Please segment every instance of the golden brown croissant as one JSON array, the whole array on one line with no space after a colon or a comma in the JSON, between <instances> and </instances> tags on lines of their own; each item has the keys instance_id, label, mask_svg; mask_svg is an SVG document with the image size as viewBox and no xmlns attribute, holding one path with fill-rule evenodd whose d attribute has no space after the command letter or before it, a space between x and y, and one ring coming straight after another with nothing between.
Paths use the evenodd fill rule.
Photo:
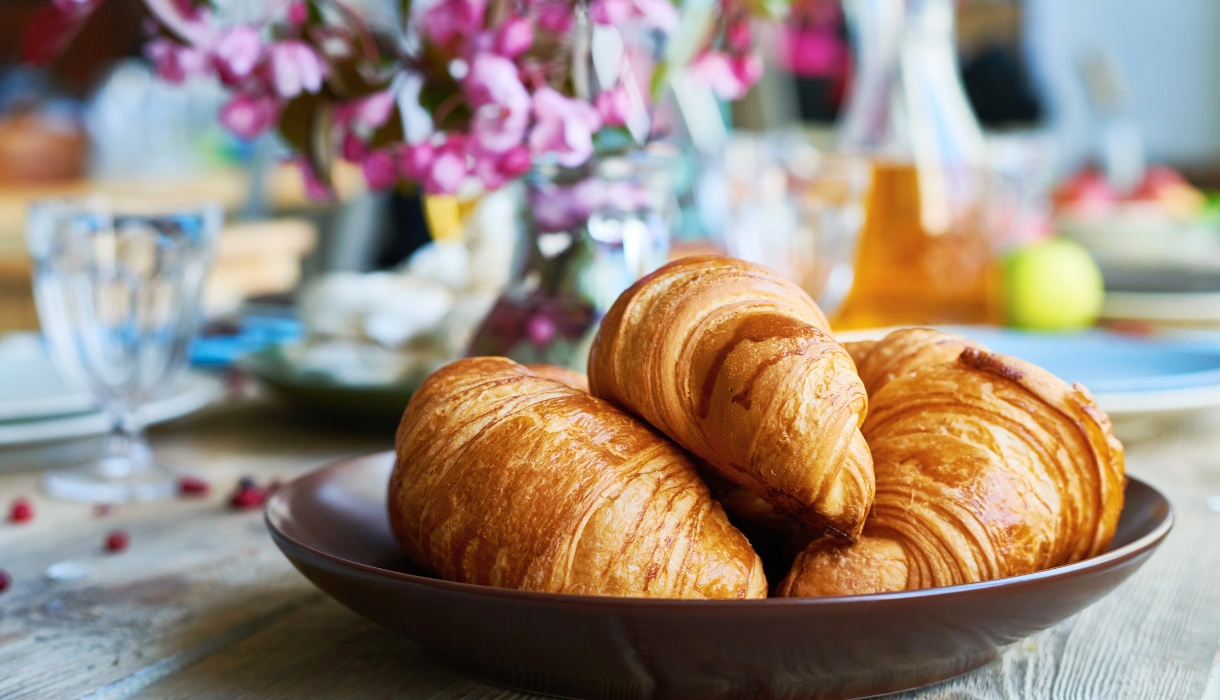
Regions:
<instances>
[{"instance_id":1,"label":"golden brown croissant","mask_svg":"<svg viewBox=\"0 0 1220 700\"><path fill-rule=\"evenodd\" d=\"M874 456L877 488L873 510L858 544L834 547L824 540L812 544L800 556L778 590L781 595L802 596L859 594L969 583L1022 574L1074 562L1103 552L1113 535L1122 505L1125 480L1123 447L1112 435L1110 422L1082 385L1070 386L1039 367L1011 357L990 353L969 341L933 331L916 329L894 332L875 345L854 346L860 371L870 386L870 413L863 429Z\"/></svg>"},{"instance_id":2,"label":"golden brown croissant","mask_svg":"<svg viewBox=\"0 0 1220 700\"><path fill-rule=\"evenodd\" d=\"M582 373L566 367L542 364L530 364L525 366L536 375L557 381L569 387L587 393L589 390L587 377Z\"/></svg>"},{"instance_id":3,"label":"golden brown croissant","mask_svg":"<svg viewBox=\"0 0 1220 700\"><path fill-rule=\"evenodd\" d=\"M428 378L409 403L397 433L397 464L391 478L388 505L393 533L412 560L449 580L538 591L624 596L716 598L764 597L767 587L759 558L708 492L687 454L639 421L598 398L543 377L505 358L468 358L443 367Z\"/></svg>"},{"instance_id":4,"label":"golden brown croissant","mask_svg":"<svg viewBox=\"0 0 1220 700\"><path fill-rule=\"evenodd\" d=\"M691 257L668 264L624 291L603 320L589 357L589 379L592 392L635 413L706 462L721 476L749 489L781 511L837 537L851 540L859 534L873 497L872 461L859 428L867 409L867 394L844 347L828 335L825 318L811 299L795 285L764 267L728 258Z\"/></svg>"}]
</instances>

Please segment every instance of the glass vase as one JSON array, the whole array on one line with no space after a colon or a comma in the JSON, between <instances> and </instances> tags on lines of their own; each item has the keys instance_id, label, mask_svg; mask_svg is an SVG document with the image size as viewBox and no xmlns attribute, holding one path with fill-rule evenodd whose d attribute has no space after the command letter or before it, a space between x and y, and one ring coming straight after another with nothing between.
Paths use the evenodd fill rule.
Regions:
<instances>
[{"instance_id":1,"label":"glass vase","mask_svg":"<svg viewBox=\"0 0 1220 700\"><path fill-rule=\"evenodd\" d=\"M677 210L673 189L674 156L667 152L638 150L619 155L596 157L581 167L569 168L552 163L537 164L524 178L521 238L517 247L512 277L472 340L470 355L503 355L526 364L551 364L583 371L599 321L624 289L668 260L671 225Z\"/></svg>"}]
</instances>

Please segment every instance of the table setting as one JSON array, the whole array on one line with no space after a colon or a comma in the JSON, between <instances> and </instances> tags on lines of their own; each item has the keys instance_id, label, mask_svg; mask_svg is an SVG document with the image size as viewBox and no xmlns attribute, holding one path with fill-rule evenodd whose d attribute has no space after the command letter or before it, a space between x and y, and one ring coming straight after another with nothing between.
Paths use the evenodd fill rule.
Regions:
<instances>
[{"instance_id":1,"label":"table setting","mask_svg":"<svg viewBox=\"0 0 1220 700\"><path fill-rule=\"evenodd\" d=\"M0 323L0 698L861 698L1220 698L1220 334L1180 294L1210 294L1206 273L1175 235L1209 246L1215 196L1108 143L1103 166L1054 179L1044 140L983 133L959 78L953 24L963 9L948 0L761 3L626 0L407 3L378 9L336 0L296 0L263 9L143 0L139 47L148 79L178 87L202 80L224 98L214 119L252 152L270 139L319 207L343 206L335 178L360 173L367 201L417 206L423 241L361 270L304 261L314 224L294 223L292 251L275 256L255 243L262 268L294 283L232 287L248 215L191 191L87 192L28 201L23 244L38 330ZM801 127L741 128L777 62L787 72L852 73L833 136ZM29 28L22 60L47 66L106 14L107 0L48 0ZM387 205L374 213L396 237L406 221ZM1153 242L1181 254L1161 259L1124 249ZM1158 298L1166 313L1130 301L1131 290ZM1141 227L1151 217L1177 227L1172 237ZM341 239L355 215L332 220Z\"/></svg>"}]
</instances>

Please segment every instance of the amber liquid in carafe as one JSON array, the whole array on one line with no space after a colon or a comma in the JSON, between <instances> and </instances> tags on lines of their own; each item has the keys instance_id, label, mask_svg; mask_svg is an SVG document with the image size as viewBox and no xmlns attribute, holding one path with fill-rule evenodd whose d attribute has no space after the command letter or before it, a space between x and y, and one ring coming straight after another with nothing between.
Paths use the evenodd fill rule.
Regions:
<instances>
[{"instance_id":1,"label":"amber liquid in carafe","mask_svg":"<svg viewBox=\"0 0 1220 700\"><path fill-rule=\"evenodd\" d=\"M924 222L938 218L924 216L918 173L914 164L879 161L874 166L872 189L859 242L852 289L830 323L835 330L914 325L1001 323L1002 311L996 288L998 277L989 243L983 229L981 201L940 217L948 225L929 231Z\"/></svg>"}]
</instances>

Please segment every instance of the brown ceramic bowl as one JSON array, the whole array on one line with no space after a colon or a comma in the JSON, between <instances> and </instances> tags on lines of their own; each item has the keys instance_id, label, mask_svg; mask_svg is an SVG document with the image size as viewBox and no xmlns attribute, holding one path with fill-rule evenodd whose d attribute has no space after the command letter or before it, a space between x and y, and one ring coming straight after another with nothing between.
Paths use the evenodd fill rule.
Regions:
<instances>
[{"instance_id":1,"label":"brown ceramic bowl","mask_svg":"<svg viewBox=\"0 0 1220 700\"><path fill-rule=\"evenodd\" d=\"M322 590L361 615L417 641L460 671L504 686L561 696L597 698L858 697L908 689L955 676L989 662L1006 645L1052 625L1102 597L1135 571L1169 532L1173 518L1169 502L1153 488L1132 478L1127 485L1125 506L1111 550L1095 558L1051 570L979 584L858 597L721 601L655 600L536 593L448 582L417 573L398 550L386 520L385 496L394 455L385 453L334 463L278 489L267 505L267 521L275 542L298 569Z\"/></svg>"}]
</instances>

